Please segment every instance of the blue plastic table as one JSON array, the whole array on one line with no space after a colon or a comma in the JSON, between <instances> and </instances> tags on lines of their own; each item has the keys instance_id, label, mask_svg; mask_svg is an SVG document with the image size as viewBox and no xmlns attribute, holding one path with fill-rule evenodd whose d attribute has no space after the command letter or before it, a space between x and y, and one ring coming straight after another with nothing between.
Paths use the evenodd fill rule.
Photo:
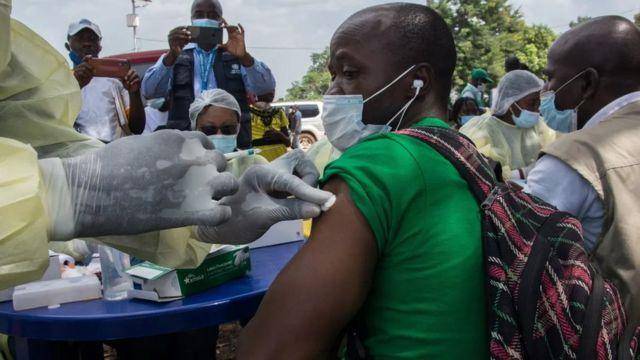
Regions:
<instances>
[{"instance_id":1,"label":"blue plastic table","mask_svg":"<svg viewBox=\"0 0 640 360\"><path fill-rule=\"evenodd\" d=\"M157 303L141 300L108 301L100 300L64 304L56 309L43 308L17 312L13 310L11 302L0 303L0 332L16 336L18 352L30 351L32 358L38 352L34 347L42 348L49 341L61 340L72 341L98 341L150 336L197 329L251 317L255 313L264 294L276 276L302 245L302 241L250 250L252 270L250 274L201 293L168 303Z\"/></svg>"}]
</instances>

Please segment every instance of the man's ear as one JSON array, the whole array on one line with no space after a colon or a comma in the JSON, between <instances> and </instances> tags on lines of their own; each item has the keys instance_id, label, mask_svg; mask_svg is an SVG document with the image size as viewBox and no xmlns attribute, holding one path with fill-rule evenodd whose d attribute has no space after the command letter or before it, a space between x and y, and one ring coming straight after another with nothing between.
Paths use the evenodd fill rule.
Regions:
<instances>
[{"instance_id":1,"label":"man's ear","mask_svg":"<svg viewBox=\"0 0 640 360\"><path fill-rule=\"evenodd\" d=\"M65 47L68 51L72 51L71 50L70 46L68 42L65 42Z\"/></svg>"},{"instance_id":2,"label":"man's ear","mask_svg":"<svg viewBox=\"0 0 640 360\"><path fill-rule=\"evenodd\" d=\"M585 70L584 78L584 82L582 86L583 99L591 98L597 91L599 85L599 81L600 81L598 72L593 68L589 68Z\"/></svg>"},{"instance_id":3,"label":"man's ear","mask_svg":"<svg viewBox=\"0 0 640 360\"><path fill-rule=\"evenodd\" d=\"M430 64L426 63L421 63L416 66L416 70L411 81L411 88L408 95L411 99L415 94L416 89L413 85L418 85L421 80L422 85L420 88L418 98L420 98L431 92L433 87L434 72L433 68Z\"/></svg>"}]
</instances>

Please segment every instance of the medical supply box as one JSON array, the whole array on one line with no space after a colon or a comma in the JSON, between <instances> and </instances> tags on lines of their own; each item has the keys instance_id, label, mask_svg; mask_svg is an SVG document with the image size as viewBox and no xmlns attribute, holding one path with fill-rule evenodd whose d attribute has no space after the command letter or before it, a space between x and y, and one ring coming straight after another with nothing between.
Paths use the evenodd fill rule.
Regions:
<instances>
[{"instance_id":1,"label":"medical supply box","mask_svg":"<svg viewBox=\"0 0 640 360\"><path fill-rule=\"evenodd\" d=\"M80 277L66 278L34 282L16 286L13 293L13 307L15 311L26 310L41 307L48 307L53 308L65 303L98 299L102 297L101 286L99 279L95 276L82 276Z\"/></svg>"},{"instance_id":2,"label":"medical supply box","mask_svg":"<svg viewBox=\"0 0 640 360\"><path fill-rule=\"evenodd\" d=\"M129 290L129 297L159 302L171 301L206 290L238 277L245 275L251 268L248 246L238 246L224 245L208 255L199 267L192 269L173 269L159 266L148 261L134 266L125 271L132 277L134 284L134 290Z\"/></svg>"}]
</instances>

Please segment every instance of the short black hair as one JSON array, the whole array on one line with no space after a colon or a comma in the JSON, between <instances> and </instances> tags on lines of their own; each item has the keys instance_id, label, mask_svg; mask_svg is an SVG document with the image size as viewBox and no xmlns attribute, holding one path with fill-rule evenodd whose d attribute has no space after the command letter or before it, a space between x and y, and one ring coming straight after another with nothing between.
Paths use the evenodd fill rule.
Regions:
<instances>
[{"instance_id":1,"label":"short black hair","mask_svg":"<svg viewBox=\"0 0 640 360\"><path fill-rule=\"evenodd\" d=\"M451 122L458 124L458 118L463 107L465 103L469 102L473 103L476 107L477 109L477 104L475 100L471 98L467 97L459 97L454 103L451 110L449 118Z\"/></svg>"},{"instance_id":2,"label":"short black hair","mask_svg":"<svg viewBox=\"0 0 640 360\"><path fill-rule=\"evenodd\" d=\"M390 49L397 55L399 65L408 67L415 64L424 63L430 64L434 72L436 89L443 101L448 99L452 84L452 79L456 64L457 55L453 36L448 25L442 17L433 9L423 5L407 3L393 3L380 6L383 8L387 8L395 14L390 31L397 36L394 49Z\"/></svg>"},{"instance_id":3,"label":"short black hair","mask_svg":"<svg viewBox=\"0 0 640 360\"><path fill-rule=\"evenodd\" d=\"M504 66L505 68L505 72L508 72L521 69L522 65L518 57L514 55L513 55L506 57Z\"/></svg>"}]
</instances>

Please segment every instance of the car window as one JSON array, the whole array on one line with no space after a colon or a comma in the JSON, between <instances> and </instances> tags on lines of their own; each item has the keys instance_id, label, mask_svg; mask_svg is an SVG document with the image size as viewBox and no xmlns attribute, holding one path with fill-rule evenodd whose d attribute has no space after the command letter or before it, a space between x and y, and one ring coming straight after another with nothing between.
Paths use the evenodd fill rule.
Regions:
<instances>
[{"instance_id":1,"label":"car window","mask_svg":"<svg viewBox=\"0 0 640 360\"><path fill-rule=\"evenodd\" d=\"M303 118L310 118L318 116L320 113L318 106L314 104L303 104L305 105L300 105L298 106Z\"/></svg>"}]
</instances>

